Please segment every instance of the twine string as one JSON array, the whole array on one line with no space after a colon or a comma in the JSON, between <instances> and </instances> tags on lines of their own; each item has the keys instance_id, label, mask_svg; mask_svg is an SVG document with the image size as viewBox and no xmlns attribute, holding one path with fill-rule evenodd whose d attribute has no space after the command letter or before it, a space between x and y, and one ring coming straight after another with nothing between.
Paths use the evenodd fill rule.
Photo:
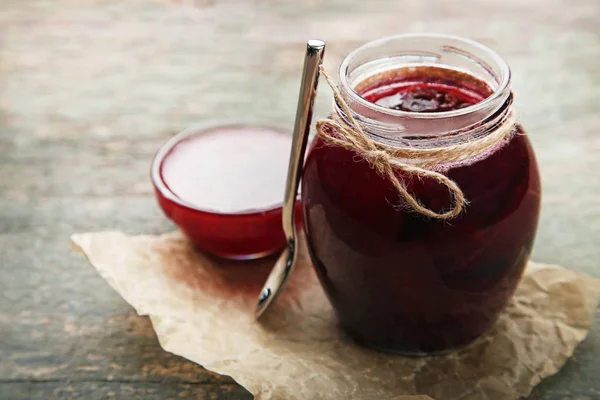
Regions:
<instances>
[{"instance_id":1,"label":"twine string","mask_svg":"<svg viewBox=\"0 0 600 400\"><path fill-rule=\"evenodd\" d=\"M322 65L320 71L333 92L335 100L342 110L349 123L337 118L320 119L316 124L317 135L329 146L338 146L348 150L357 152L364 159L382 176L386 178L391 182L398 193L414 211L431 218L446 220L457 217L462 211L467 202L461 189L455 182L439 172L429 170L434 166L439 164L459 161L472 157L492 148L506 137L511 134L516 124L516 116L512 109L504 121L482 138L448 146L429 148L394 147L377 142L365 133L361 125L355 118L350 108L335 85L326 72ZM404 181L397 176L396 171L401 171L409 175L431 179L442 185L446 186L452 198L452 207L442 212L437 212L423 205L414 195L410 193Z\"/></svg>"}]
</instances>

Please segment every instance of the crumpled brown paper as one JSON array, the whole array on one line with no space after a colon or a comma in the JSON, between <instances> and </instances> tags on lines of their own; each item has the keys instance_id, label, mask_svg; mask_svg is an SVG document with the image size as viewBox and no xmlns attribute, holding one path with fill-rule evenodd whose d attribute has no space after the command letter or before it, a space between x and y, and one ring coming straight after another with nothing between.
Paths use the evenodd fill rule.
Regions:
<instances>
[{"instance_id":1,"label":"crumpled brown paper","mask_svg":"<svg viewBox=\"0 0 600 400\"><path fill-rule=\"evenodd\" d=\"M424 358L407 358L379 353L357 346L344 335L337 325L335 315L318 282L303 244L298 265L285 291L264 323L254 322L253 312L258 294L275 258L241 262L220 260L194 250L181 234L173 233L157 236L127 236L119 232L73 234L72 242L116 291L142 315L149 315L163 349L203 365L207 369L230 376L260 399L425 399L429 396L437 400L470 399L513 400L519 396L526 396L541 379L556 372L588 333L600 293L600 280L556 266L531 263L511 303L491 332L463 351L443 356Z\"/></svg>"}]
</instances>

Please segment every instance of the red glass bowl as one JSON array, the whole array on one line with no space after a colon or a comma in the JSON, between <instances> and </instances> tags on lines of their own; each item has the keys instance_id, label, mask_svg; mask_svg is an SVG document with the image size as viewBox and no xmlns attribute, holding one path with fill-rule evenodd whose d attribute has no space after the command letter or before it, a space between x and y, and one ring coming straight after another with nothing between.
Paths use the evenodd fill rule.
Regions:
<instances>
[{"instance_id":1,"label":"red glass bowl","mask_svg":"<svg viewBox=\"0 0 600 400\"><path fill-rule=\"evenodd\" d=\"M202 209L184 200L170 190L161 173L163 161L176 144L190 136L203 134L218 129L227 128L260 127L284 133L283 129L270 126L250 125L246 123L230 123L226 124L206 124L189 128L174 136L156 153L151 166L151 178L159 204L166 216L185 233L196 246L200 249L221 257L233 259L251 259L263 257L282 249L287 244L282 227L282 203L276 204L263 209L254 209L246 211L229 213L217 212L213 210ZM296 205L295 218L298 227L302 223L301 204L299 200ZM282 186L282 199L284 190Z\"/></svg>"}]
</instances>

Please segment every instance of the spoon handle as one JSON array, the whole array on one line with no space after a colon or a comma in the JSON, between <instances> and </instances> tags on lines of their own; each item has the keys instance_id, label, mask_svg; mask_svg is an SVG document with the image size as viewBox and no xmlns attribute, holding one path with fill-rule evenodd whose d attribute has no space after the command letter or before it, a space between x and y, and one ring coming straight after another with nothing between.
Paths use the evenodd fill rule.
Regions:
<instances>
[{"instance_id":1,"label":"spoon handle","mask_svg":"<svg viewBox=\"0 0 600 400\"><path fill-rule=\"evenodd\" d=\"M318 40L309 40L307 44L296 117L293 134L291 151L283 205L282 220L283 229L286 237L287 245L274 266L261 292L255 312L255 318L260 318L282 291L295 265L297 257L297 240L295 228L295 207L298 189L302 173L305 152L309 136L319 75L319 68L323 58L325 46L325 42Z\"/></svg>"},{"instance_id":2,"label":"spoon handle","mask_svg":"<svg viewBox=\"0 0 600 400\"><path fill-rule=\"evenodd\" d=\"M304 66L296 114L288 172L284 198L282 221L285 235L288 241L295 237L295 205L297 197L297 193L300 182L306 147L310 131L317 88L319 75L319 67L322 63L325 47L325 42L318 40L309 40L307 44Z\"/></svg>"}]
</instances>

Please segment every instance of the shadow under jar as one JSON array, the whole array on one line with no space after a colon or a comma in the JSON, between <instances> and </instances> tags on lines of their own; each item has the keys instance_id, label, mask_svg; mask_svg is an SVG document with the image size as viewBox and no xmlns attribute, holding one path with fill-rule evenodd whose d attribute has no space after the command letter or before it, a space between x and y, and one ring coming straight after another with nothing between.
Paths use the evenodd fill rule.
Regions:
<instances>
[{"instance_id":1,"label":"shadow under jar","mask_svg":"<svg viewBox=\"0 0 600 400\"><path fill-rule=\"evenodd\" d=\"M514 293L530 254L537 226L540 201L540 183L536 161L529 140L518 124L508 136L492 148L459 162L437 165L431 169L450 177L461 189L469 203L455 219L443 220L426 217L410 209L389 180L381 175L356 151L325 143L318 135L312 143L304 168L302 192L305 227L309 250L320 280L345 329L358 343L380 350L409 355L440 353L465 346L489 329ZM512 104L509 67L501 57L487 47L466 39L440 35L401 35L370 42L351 53L340 66L338 89L366 133L374 140L396 147L430 148L462 143L481 138L506 123ZM453 199L446 187L429 179L422 179L397 171L396 175L422 204L438 213L453 207ZM348 122L338 104L334 104L333 116Z\"/></svg>"}]
</instances>

